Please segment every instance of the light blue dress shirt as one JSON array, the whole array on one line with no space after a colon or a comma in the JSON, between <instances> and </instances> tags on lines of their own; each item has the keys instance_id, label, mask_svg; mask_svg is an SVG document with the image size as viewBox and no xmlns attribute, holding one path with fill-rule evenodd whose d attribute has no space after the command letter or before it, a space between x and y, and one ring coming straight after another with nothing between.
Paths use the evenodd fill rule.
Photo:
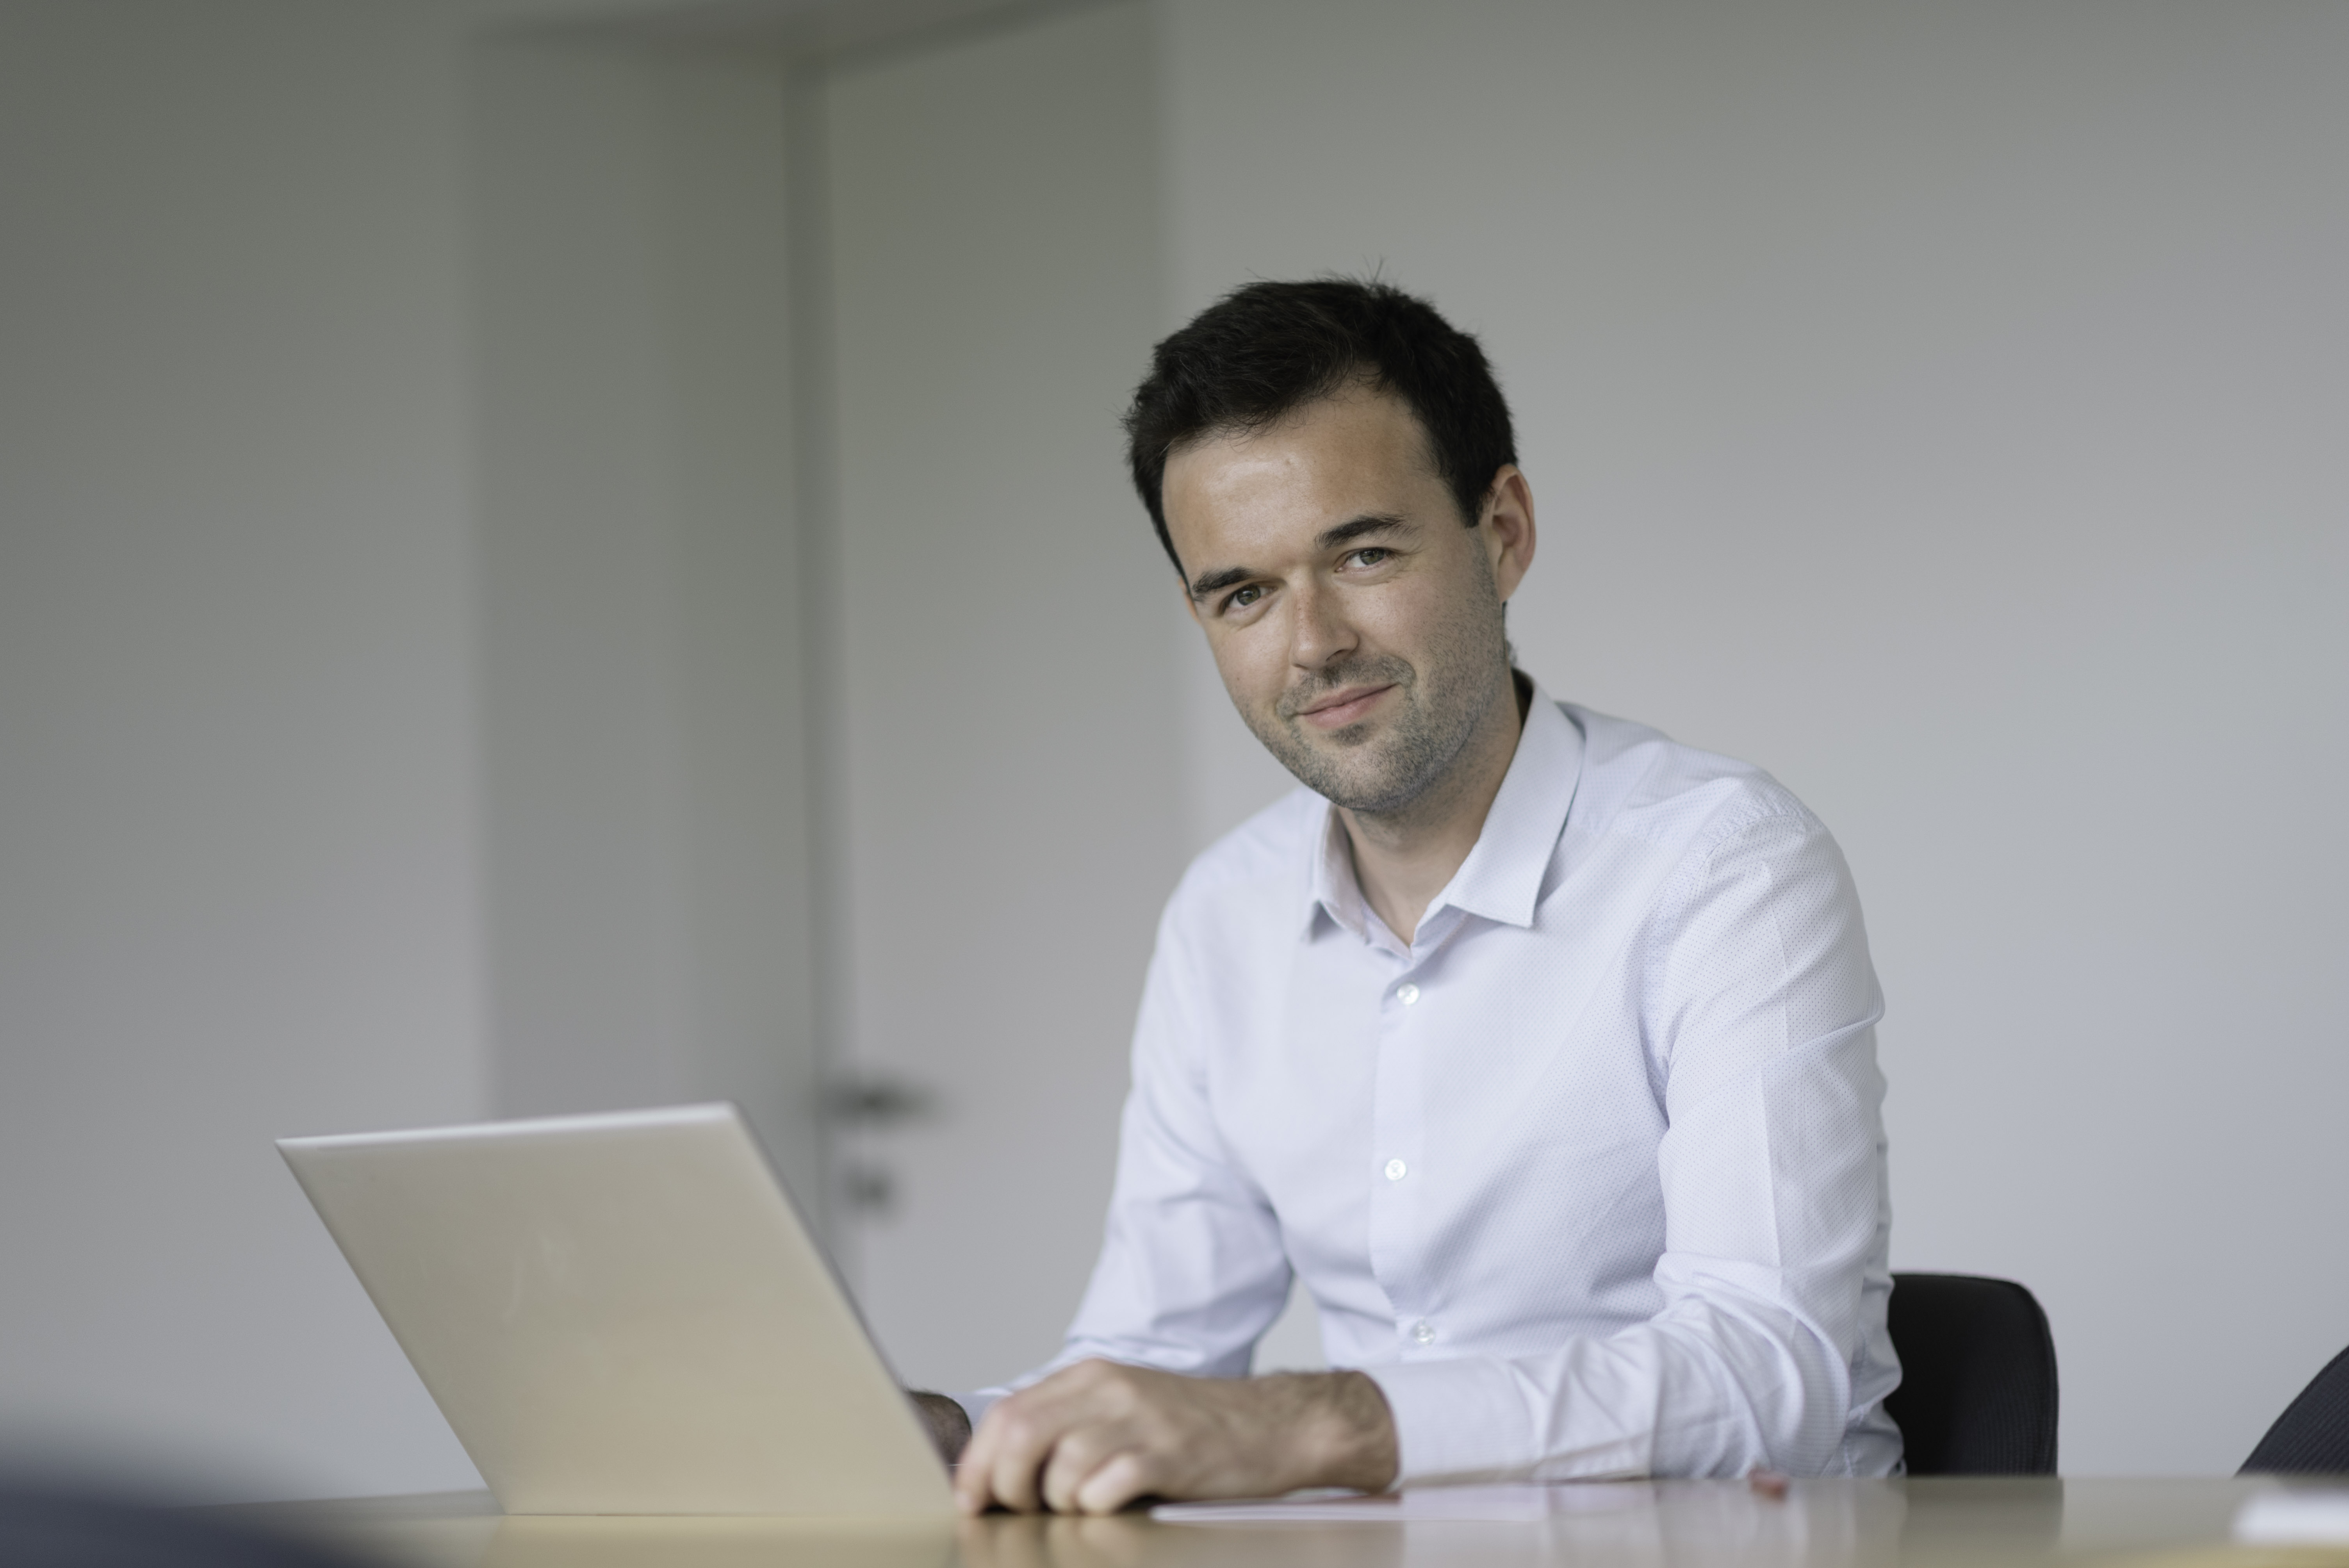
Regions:
<instances>
[{"instance_id":1,"label":"light blue dress shirt","mask_svg":"<svg viewBox=\"0 0 2349 1568\"><path fill-rule=\"evenodd\" d=\"M1241 1375L1298 1275L1318 1304L1329 1362L1374 1377L1396 1419L1403 1483L1474 1478L1892 1473L1900 1437L1880 1404L1899 1376L1887 1333L1889 1202L1873 1028L1882 1010L1852 880L1828 832L1788 791L1757 769L1676 744L1655 730L1550 700L1537 688L1510 769L1473 851L1404 944L1362 900L1337 813L1300 789L1200 855L1166 906L1143 997L1105 1246L1061 1355L1025 1380L1090 1356L1215 1377Z\"/></svg>"}]
</instances>

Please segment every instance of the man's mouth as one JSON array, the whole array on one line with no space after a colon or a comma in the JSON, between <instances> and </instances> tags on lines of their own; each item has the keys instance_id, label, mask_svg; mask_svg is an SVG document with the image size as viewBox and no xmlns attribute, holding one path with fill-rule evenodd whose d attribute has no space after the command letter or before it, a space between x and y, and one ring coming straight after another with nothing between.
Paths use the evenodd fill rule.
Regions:
<instances>
[{"instance_id":1,"label":"man's mouth","mask_svg":"<svg viewBox=\"0 0 2349 1568\"><path fill-rule=\"evenodd\" d=\"M1321 698L1298 712L1301 720L1325 731L1343 728L1362 719L1381 696L1395 688L1391 683L1342 688Z\"/></svg>"}]
</instances>

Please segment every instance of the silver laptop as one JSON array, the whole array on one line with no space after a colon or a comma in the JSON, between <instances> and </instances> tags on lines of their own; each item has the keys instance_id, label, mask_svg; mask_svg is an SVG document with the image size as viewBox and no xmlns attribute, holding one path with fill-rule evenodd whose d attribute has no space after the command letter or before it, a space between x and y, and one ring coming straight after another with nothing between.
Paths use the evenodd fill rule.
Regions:
<instances>
[{"instance_id":1,"label":"silver laptop","mask_svg":"<svg viewBox=\"0 0 2349 1568\"><path fill-rule=\"evenodd\" d=\"M735 1107L719 1105L280 1141L279 1150L498 1501L508 1513L941 1515L953 1511L945 1467Z\"/></svg>"}]
</instances>

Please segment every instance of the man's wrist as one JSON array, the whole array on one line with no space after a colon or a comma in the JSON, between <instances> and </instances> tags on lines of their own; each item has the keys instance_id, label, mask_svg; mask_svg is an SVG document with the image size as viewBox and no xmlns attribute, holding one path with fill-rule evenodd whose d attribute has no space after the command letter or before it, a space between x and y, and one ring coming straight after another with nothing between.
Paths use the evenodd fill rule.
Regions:
<instances>
[{"instance_id":1,"label":"man's wrist","mask_svg":"<svg viewBox=\"0 0 2349 1568\"><path fill-rule=\"evenodd\" d=\"M1399 1474L1399 1443L1391 1410L1377 1383L1361 1371L1287 1375L1306 1383L1305 1416L1299 1436L1307 1474L1299 1485L1347 1487L1373 1493L1387 1490Z\"/></svg>"}]
</instances>

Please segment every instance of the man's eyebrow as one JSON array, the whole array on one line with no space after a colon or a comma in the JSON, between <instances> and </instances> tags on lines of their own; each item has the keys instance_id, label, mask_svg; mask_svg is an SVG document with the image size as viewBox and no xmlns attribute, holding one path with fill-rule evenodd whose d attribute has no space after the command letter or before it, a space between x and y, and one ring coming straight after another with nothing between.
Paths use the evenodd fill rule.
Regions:
<instances>
[{"instance_id":1,"label":"man's eyebrow","mask_svg":"<svg viewBox=\"0 0 2349 1568\"><path fill-rule=\"evenodd\" d=\"M1416 525L1403 516L1393 514L1365 514L1326 530L1316 540L1317 550L1327 551L1366 536L1389 531L1416 532Z\"/></svg>"},{"instance_id":2,"label":"man's eyebrow","mask_svg":"<svg viewBox=\"0 0 2349 1568\"><path fill-rule=\"evenodd\" d=\"M1210 574L1204 574L1190 583L1189 591L1194 601L1202 600L1224 589L1246 582L1258 575L1255 571L1243 567L1235 567Z\"/></svg>"},{"instance_id":3,"label":"man's eyebrow","mask_svg":"<svg viewBox=\"0 0 2349 1568\"><path fill-rule=\"evenodd\" d=\"M1315 548L1324 552L1366 536L1387 532L1416 533L1417 525L1400 514L1364 514L1326 530L1316 538ZM1247 567L1235 567L1200 576L1187 587L1194 602L1203 600L1222 590L1237 585L1261 574Z\"/></svg>"}]
</instances>

